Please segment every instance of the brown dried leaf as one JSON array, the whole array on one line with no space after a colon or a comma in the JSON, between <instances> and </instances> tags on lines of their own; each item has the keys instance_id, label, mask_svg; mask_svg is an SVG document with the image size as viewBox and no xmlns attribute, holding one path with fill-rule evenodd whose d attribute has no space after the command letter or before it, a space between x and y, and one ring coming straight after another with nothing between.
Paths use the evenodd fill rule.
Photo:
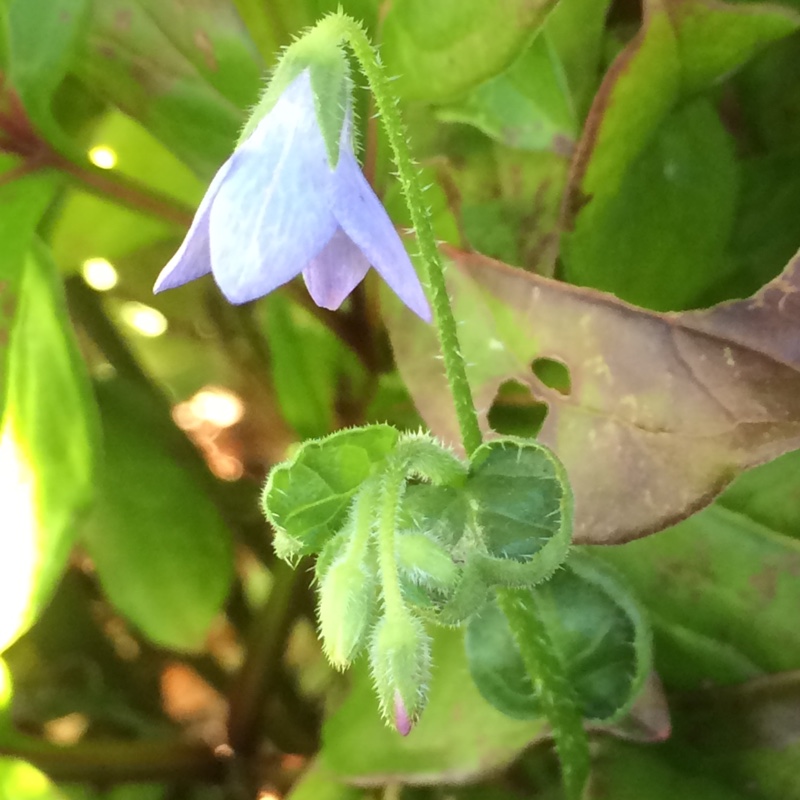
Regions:
<instances>
[{"instance_id":1,"label":"brown dried leaf","mask_svg":"<svg viewBox=\"0 0 800 800\"><path fill-rule=\"evenodd\" d=\"M750 299L725 303L704 311L657 313L631 306L610 295L541 278L481 256L450 250L449 286L482 427L489 434L487 413L502 383L516 379L550 407L539 438L555 450L567 467L576 497L576 542L600 544L621 543L664 529L710 503L739 472L800 446L800 253L779 277ZM398 366L424 419L439 437L457 443L458 429L443 374L435 331L389 300L386 316ZM571 390L568 396L543 384L532 371L532 362L540 357L561 360L570 370Z\"/></svg>"}]
</instances>

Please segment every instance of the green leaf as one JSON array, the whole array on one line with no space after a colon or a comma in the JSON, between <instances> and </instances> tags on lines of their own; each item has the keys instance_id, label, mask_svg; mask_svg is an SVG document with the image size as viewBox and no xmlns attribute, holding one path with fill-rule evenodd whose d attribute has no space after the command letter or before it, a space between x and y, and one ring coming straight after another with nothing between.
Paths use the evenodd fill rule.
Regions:
<instances>
[{"instance_id":1,"label":"green leaf","mask_svg":"<svg viewBox=\"0 0 800 800\"><path fill-rule=\"evenodd\" d=\"M663 311L694 307L719 279L727 243L733 229L739 186L739 174L733 140L708 99L701 99L677 109L663 120L645 150L630 164L615 193L603 202L591 202L580 216L580 222L563 243L564 276L572 283L595 286L638 305Z\"/></svg>"},{"instance_id":2,"label":"green leaf","mask_svg":"<svg viewBox=\"0 0 800 800\"><path fill-rule=\"evenodd\" d=\"M444 121L470 123L496 140L510 147L532 150L568 150L577 131L577 121L563 68L544 28L530 46L505 73L480 85L460 102L443 108L437 114Z\"/></svg>"},{"instance_id":3,"label":"green leaf","mask_svg":"<svg viewBox=\"0 0 800 800\"><path fill-rule=\"evenodd\" d=\"M5 376L5 366L19 301L25 261L32 243L36 227L55 194L57 183L52 176L39 173L18 180L4 181L0 187L0 206L4 210L0 217L0 240L4 244L0 249L0 420L8 384ZM13 159L0 154L0 175L12 167Z\"/></svg>"},{"instance_id":4,"label":"green leaf","mask_svg":"<svg viewBox=\"0 0 800 800\"><path fill-rule=\"evenodd\" d=\"M138 121L201 176L208 177L230 153L246 116L244 110L256 103L261 87L262 66L255 47L244 31L241 21L230 4L209 0L196 0L189 5L172 0L94 0L89 33L84 39L75 67L76 74L99 95Z\"/></svg>"},{"instance_id":5,"label":"green leaf","mask_svg":"<svg viewBox=\"0 0 800 800\"><path fill-rule=\"evenodd\" d=\"M421 0L395 0L384 19L382 55L390 72L399 77L393 85L403 98L433 102L449 100L505 69L523 49L552 6L552 0L497 0L489 4L481 0L439 0L434 4Z\"/></svg>"},{"instance_id":6,"label":"green leaf","mask_svg":"<svg viewBox=\"0 0 800 800\"><path fill-rule=\"evenodd\" d=\"M800 240L795 224L796 210L800 205L800 152L795 146L788 150L781 150L751 157L740 162L742 176L737 215L727 254L727 263L722 269L730 272L730 280L716 284L703 300L711 302L749 295L780 273L782 268L797 250Z\"/></svg>"},{"instance_id":7,"label":"green leaf","mask_svg":"<svg viewBox=\"0 0 800 800\"><path fill-rule=\"evenodd\" d=\"M701 91L729 76L731 72L739 68L769 43L790 35L800 27L800 14L778 5L732 4L713 3L708 0L671 0L670 9L678 36L682 73L683 92L687 94Z\"/></svg>"},{"instance_id":8,"label":"green leaf","mask_svg":"<svg viewBox=\"0 0 800 800\"><path fill-rule=\"evenodd\" d=\"M675 737L669 748L671 757L687 768L719 776L732 786L758 786L759 796L771 800L798 800L800 793L797 777L800 766L800 716L796 713L800 703L800 681L796 671L761 677L736 686L712 687L675 700Z\"/></svg>"},{"instance_id":9,"label":"green leaf","mask_svg":"<svg viewBox=\"0 0 800 800\"><path fill-rule=\"evenodd\" d=\"M651 669L650 631L634 597L614 573L584 555L574 555L563 569L530 594L530 613L539 615L546 627L556 652L577 695L583 717L597 721L615 721L628 712ZM484 697L501 711L515 718L535 718L543 714L504 614L491 602L467 624L466 647L472 677Z\"/></svg>"},{"instance_id":10,"label":"green leaf","mask_svg":"<svg viewBox=\"0 0 800 800\"><path fill-rule=\"evenodd\" d=\"M58 264L66 271L77 271L88 258L104 258L118 268L120 260L156 242L173 242L176 249L184 231L173 223L134 211L108 199L87 192L77 187L70 187L67 191L52 233L52 247ZM188 210L194 207L202 197L205 186L183 164L146 130L129 117L112 109L94 129L86 150L101 146L110 149L116 155L116 164L111 174L134 180L153 190L185 203ZM150 295L155 274L144 268L142 252L136 258L136 268L121 276L122 284L139 298L139 281Z\"/></svg>"},{"instance_id":11,"label":"green leaf","mask_svg":"<svg viewBox=\"0 0 800 800\"><path fill-rule=\"evenodd\" d=\"M572 230L565 247L566 274L570 281L612 290L625 299L659 308L690 307L714 281L732 223L736 187L733 151L720 121L711 119L712 110L679 112L668 119L680 100L689 98L739 67L767 44L792 32L800 22L795 13L762 5L744 8L696 0L648 0L642 29L613 63L597 93L576 152L564 206L566 230ZM652 241L664 241L665 233L671 237L654 252ZM679 134L674 123L688 126Z\"/></svg>"},{"instance_id":12,"label":"green leaf","mask_svg":"<svg viewBox=\"0 0 800 800\"><path fill-rule=\"evenodd\" d=\"M319 552L329 539L335 535L343 524L351 500L361 485L392 450L397 442L400 433L389 425L374 425L366 427L342 430L325 438L304 443L290 462L280 465L272 470L265 488L262 501L264 511L269 521L280 531L284 533L295 547L293 554L299 555Z\"/></svg>"},{"instance_id":13,"label":"green leaf","mask_svg":"<svg viewBox=\"0 0 800 800\"><path fill-rule=\"evenodd\" d=\"M12 0L8 12L8 47L9 79L18 93L35 128L53 143L70 146L52 112L51 103L54 93L66 75L72 63L78 44L84 33L90 9L90 0Z\"/></svg>"},{"instance_id":14,"label":"green leaf","mask_svg":"<svg viewBox=\"0 0 800 800\"><path fill-rule=\"evenodd\" d=\"M16 307L6 360L5 403L0 430L0 504L13 525L0 540L0 652L31 625L51 594L65 566L76 533L75 521L91 496L96 439L95 414L84 366L78 355L55 268L43 246L37 245L25 260L20 277L13 275Z\"/></svg>"},{"instance_id":15,"label":"green leaf","mask_svg":"<svg viewBox=\"0 0 800 800\"><path fill-rule=\"evenodd\" d=\"M718 503L662 534L613 548L594 548L594 553L621 571L649 612L657 631L656 664L668 685L694 689L706 685L709 680L719 684L737 682L762 672L796 670L800 664L800 634L793 620L800 600L800 586L794 574L800 563L800 541L780 534L782 530L765 526L750 516L746 506L735 512ZM785 496L788 511L792 495Z\"/></svg>"},{"instance_id":16,"label":"green leaf","mask_svg":"<svg viewBox=\"0 0 800 800\"><path fill-rule=\"evenodd\" d=\"M470 473L466 487L485 552L465 553L467 561L476 560L484 577L505 585L531 585L550 576L567 556L572 532L572 497L566 472L553 453L536 442L506 439L485 443L473 454Z\"/></svg>"},{"instance_id":17,"label":"green leaf","mask_svg":"<svg viewBox=\"0 0 800 800\"><path fill-rule=\"evenodd\" d=\"M293 787L286 800L360 800L364 795L364 791L353 787L347 786L333 779L328 775L315 763L307 770Z\"/></svg>"},{"instance_id":18,"label":"green leaf","mask_svg":"<svg viewBox=\"0 0 800 800\"><path fill-rule=\"evenodd\" d=\"M662 748L644 747L605 738L596 743L591 783L585 800L604 800L609 797L618 800L673 800L678 797L684 800L745 800L755 796L739 782L740 789L728 784L721 776L687 768L685 759L676 759ZM557 800L561 795L555 786L553 791L543 793L540 800ZM758 798L764 797L759 791Z\"/></svg>"},{"instance_id":19,"label":"green leaf","mask_svg":"<svg viewBox=\"0 0 800 800\"><path fill-rule=\"evenodd\" d=\"M261 303L265 316L264 327L269 348L272 377L278 401L285 418L302 439L323 436L334 428L336 391L341 373L346 367L354 371L358 369L348 358L349 354L335 336L308 312L292 302L283 293L272 293Z\"/></svg>"},{"instance_id":20,"label":"green leaf","mask_svg":"<svg viewBox=\"0 0 800 800\"><path fill-rule=\"evenodd\" d=\"M432 662L434 666L426 709L418 723L407 737L402 737L385 725L378 711L368 667L364 661L357 662L352 672L351 690L347 699L327 721L323 729L323 745L319 760L319 769L333 780L355 782L364 785L382 785L393 782L429 784L435 782L461 783L507 766L526 745L544 734L544 724L539 721L518 721L501 714L480 696L469 675L460 631L437 628L433 632Z\"/></svg>"},{"instance_id":21,"label":"green leaf","mask_svg":"<svg viewBox=\"0 0 800 800\"><path fill-rule=\"evenodd\" d=\"M9 758L0 758L0 800L64 800L64 796L44 773L25 761Z\"/></svg>"},{"instance_id":22,"label":"green leaf","mask_svg":"<svg viewBox=\"0 0 800 800\"><path fill-rule=\"evenodd\" d=\"M180 650L194 650L200 648L227 595L233 572L233 552L229 533L216 508L192 474L175 460L162 427L166 424L152 404L152 399L128 383L114 381L97 385L105 436L105 459L98 483L96 504L83 532L83 541L95 565L98 577L111 603L155 643Z\"/></svg>"}]
</instances>

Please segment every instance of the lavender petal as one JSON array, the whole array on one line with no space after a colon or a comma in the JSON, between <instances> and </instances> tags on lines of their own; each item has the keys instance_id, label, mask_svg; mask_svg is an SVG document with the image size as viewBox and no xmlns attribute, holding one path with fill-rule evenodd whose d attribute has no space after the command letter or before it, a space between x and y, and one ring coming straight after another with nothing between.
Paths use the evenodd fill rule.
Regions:
<instances>
[{"instance_id":1,"label":"lavender petal","mask_svg":"<svg viewBox=\"0 0 800 800\"><path fill-rule=\"evenodd\" d=\"M211 260L209 244L209 212L212 203L231 168L237 154L233 154L218 170L207 190L196 212L185 238L177 251L160 273L153 288L154 293L177 287L211 272Z\"/></svg>"},{"instance_id":2,"label":"lavender petal","mask_svg":"<svg viewBox=\"0 0 800 800\"><path fill-rule=\"evenodd\" d=\"M310 295L318 306L331 310L337 310L344 300L364 278L371 266L361 251L342 230L338 229L332 238L319 254L309 262L303 272L303 276Z\"/></svg>"},{"instance_id":3,"label":"lavender petal","mask_svg":"<svg viewBox=\"0 0 800 800\"><path fill-rule=\"evenodd\" d=\"M236 152L236 162L213 202L210 214L210 249L214 278L231 303L243 303L264 295L293 278L320 252L336 231L337 224L329 206L331 171L328 165L325 147L316 119L309 75L305 71L291 83L251 136Z\"/></svg>"},{"instance_id":4,"label":"lavender petal","mask_svg":"<svg viewBox=\"0 0 800 800\"><path fill-rule=\"evenodd\" d=\"M343 144L338 164L334 174L332 198L333 212L341 227L399 298L424 321L431 321L431 312L421 284L403 244L384 208L364 177L354 155L347 144Z\"/></svg>"}]
</instances>

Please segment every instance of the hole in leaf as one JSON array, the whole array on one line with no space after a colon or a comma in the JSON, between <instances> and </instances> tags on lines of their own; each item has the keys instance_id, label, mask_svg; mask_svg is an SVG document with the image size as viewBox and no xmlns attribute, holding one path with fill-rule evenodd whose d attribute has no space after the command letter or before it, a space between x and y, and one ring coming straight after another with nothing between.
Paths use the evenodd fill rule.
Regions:
<instances>
[{"instance_id":1,"label":"hole in leaf","mask_svg":"<svg viewBox=\"0 0 800 800\"><path fill-rule=\"evenodd\" d=\"M531 364L531 368L533 372L540 381L548 387L557 391L561 394L566 396L570 394L571 390L571 380L568 367L562 361L544 357L535 359Z\"/></svg>"},{"instance_id":2,"label":"hole in leaf","mask_svg":"<svg viewBox=\"0 0 800 800\"><path fill-rule=\"evenodd\" d=\"M494 431L501 434L532 438L538 435L548 412L548 407L546 403L536 400L529 387L516 380L508 380L501 384L488 414L488 422Z\"/></svg>"}]
</instances>

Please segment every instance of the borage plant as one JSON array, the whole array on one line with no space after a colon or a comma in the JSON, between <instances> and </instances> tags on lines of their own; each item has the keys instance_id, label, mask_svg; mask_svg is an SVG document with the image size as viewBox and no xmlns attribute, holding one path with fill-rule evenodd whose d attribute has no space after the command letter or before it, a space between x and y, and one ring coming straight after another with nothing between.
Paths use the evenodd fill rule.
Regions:
<instances>
[{"instance_id":1,"label":"borage plant","mask_svg":"<svg viewBox=\"0 0 800 800\"><path fill-rule=\"evenodd\" d=\"M267 293L302 273L313 300L324 308L337 309L372 265L411 311L429 321L428 303L401 241L354 158L352 139L352 82L344 46L348 45L368 82L388 138L412 223L460 432L462 457L428 433L405 434L386 424L349 429L301 445L290 462L273 468L263 494L263 510L274 528L276 554L295 565L302 556L314 555L320 632L329 663L341 670L366 651L381 713L403 735L409 734L424 712L432 668L430 626L464 627L471 675L483 696L502 711L517 718L544 716L550 724L561 761L566 793L571 800L581 796L589 774L589 750L581 719L612 721L627 711L650 667L648 634L641 617L632 610L622 621L628 639L620 653L616 637L604 637L610 663L602 680L582 687L573 674L597 633L583 625L581 599L626 610L636 606L617 579L587 557L569 558L574 503L566 472L552 451L532 440L514 437L483 443L445 282L443 265L404 127L377 53L357 22L340 12L326 18L286 50L236 149L214 178L182 246L158 279L156 291L173 287L210 272L231 302L246 302Z\"/></svg>"}]
</instances>

